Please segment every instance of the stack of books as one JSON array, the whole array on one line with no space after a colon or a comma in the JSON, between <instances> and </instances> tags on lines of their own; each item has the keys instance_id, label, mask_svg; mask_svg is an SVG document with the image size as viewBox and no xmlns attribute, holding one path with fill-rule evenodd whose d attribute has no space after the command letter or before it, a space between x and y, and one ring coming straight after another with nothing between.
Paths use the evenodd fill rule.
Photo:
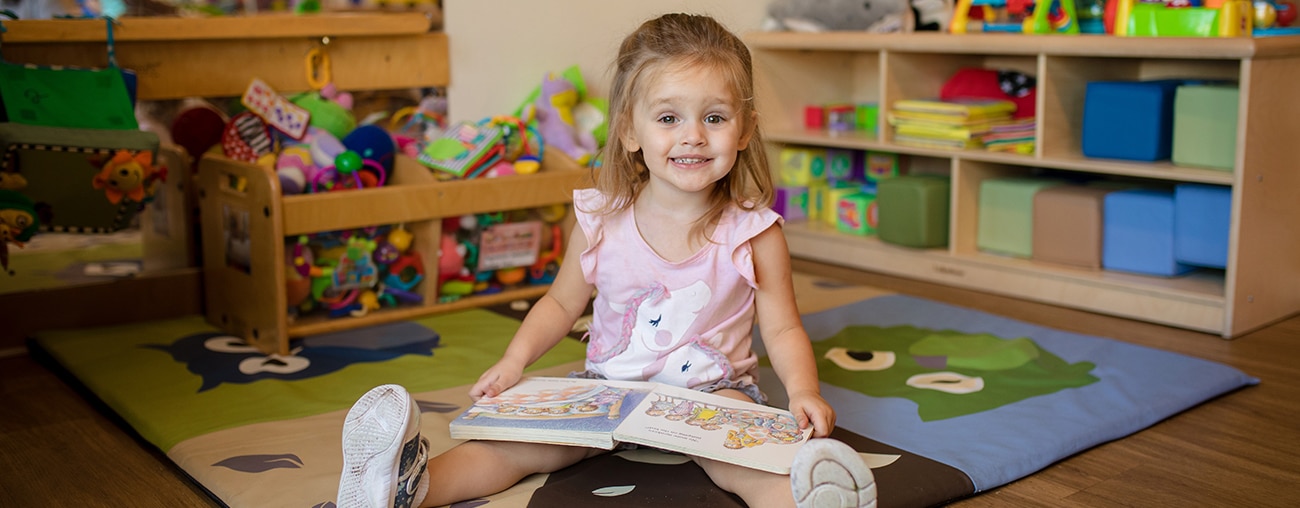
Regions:
<instances>
[{"instance_id":1,"label":"stack of books","mask_svg":"<svg viewBox=\"0 0 1300 508\"><path fill-rule=\"evenodd\" d=\"M995 125L982 138L985 148L990 151L1004 152L1022 154L1033 154L1035 147L1035 119L1031 117L1014 120L1005 124Z\"/></svg>"},{"instance_id":2,"label":"stack of books","mask_svg":"<svg viewBox=\"0 0 1300 508\"><path fill-rule=\"evenodd\" d=\"M895 101L887 119L894 130L894 141L899 144L929 148L977 149L985 146L985 138L995 127L1012 123L1012 115L1015 110L1015 103L1005 100L977 99L942 100L934 99L911 99Z\"/></svg>"}]
</instances>

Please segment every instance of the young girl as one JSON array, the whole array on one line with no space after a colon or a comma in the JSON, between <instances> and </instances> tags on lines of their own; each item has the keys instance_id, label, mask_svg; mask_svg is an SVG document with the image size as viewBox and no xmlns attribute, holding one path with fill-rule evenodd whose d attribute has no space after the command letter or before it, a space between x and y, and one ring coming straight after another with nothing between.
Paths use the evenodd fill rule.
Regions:
<instances>
[{"instance_id":1,"label":"young girl","mask_svg":"<svg viewBox=\"0 0 1300 508\"><path fill-rule=\"evenodd\" d=\"M594 378L656 381L763 403L767 399L754 382L759 362L750 346L755 319L772 365L787 390L789 408L803 429L812 426L814 439L802 446L789 477L700 458L693 458L719 487L740 496L749 506L875 506L873 475L853 449L827 437L835 423L835 412L820 395L814 356L795 304L788 253L777 214L765 206L772 201L773 187L754 110L751 59L745 44L712 18L672 13L645 23L625 39L619 48L610 100L609 136L601 167L593 172L594 188L575 190L574 207L578 223L553 286L528 314L501 359L480 376L469 392L472 399L494 396L519 382L525 369L566 336L596 290L585 371L574 375ZM532 474L557 471L604 450L533 443L469 440L426 462L418 428L419 409L401 387L388 385L371 390L349 411L344 429L344 467L338 498L339 507L438 506L497 493Z\"/></svg>"}]
</instances>

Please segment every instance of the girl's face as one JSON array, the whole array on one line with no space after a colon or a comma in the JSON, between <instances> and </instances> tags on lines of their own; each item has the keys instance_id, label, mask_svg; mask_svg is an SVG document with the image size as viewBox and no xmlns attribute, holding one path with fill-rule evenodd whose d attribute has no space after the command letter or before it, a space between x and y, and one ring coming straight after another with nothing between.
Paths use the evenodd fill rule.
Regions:
<instances>
[{"instance_id":1,"label":"girl's face","mask_svg":"<svg viewBox=\"0 0 1300 508\"><path fill-rule=\"evenodd\" d=\"M753 118L742 118L741 104L723 74L704 66L674 66L670 65L647 83L632 107L633 111L629 129L621 139L629 152L641 151L650 175L650 188L667 185L681 191L692 193L706 191L730 172L736 161L738 152L746 147L753 131Z\"/></svg>"}]
</instances>

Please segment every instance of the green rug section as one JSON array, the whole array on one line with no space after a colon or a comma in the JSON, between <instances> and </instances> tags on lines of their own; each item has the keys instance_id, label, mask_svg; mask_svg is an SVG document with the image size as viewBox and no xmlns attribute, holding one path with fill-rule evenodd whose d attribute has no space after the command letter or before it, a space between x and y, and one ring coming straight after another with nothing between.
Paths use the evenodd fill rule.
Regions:
<instances>
[{"instance_id":1,"label":"green rug section","mask_svg":"<svg viewBox=\"0 0 1300 508\"><path fill-rule=\"evenodd\" d=\"M143 257L143 243L116 243L96 245L84 248L27 252L20 248L9 247L10 256L9 267L13 274L8 276L0 275L0 294L62 287L97 282L111 281L114 277L92 276L84 275L84 266L89 263L125 260L139 262Z\"/></svg>"},{"instance_id":2,"label":"green rug section","mask_svg":"<svg viewBox=\"0 0 1300 508\"><path fill-rule=\"evenodd\" d=\"M266 379L243 384L226 383L200 393L201 378L165 352L145 346L168 344L185 336L217 331L199 316L105 328L47 332L39 335L36 342L132 426L141 436L164 452L181 441L210 432L255 423L296 418L346 409L370 387L388 383L402 384L413 394L470 384L500 357L520 321L485 310L475 309L414 320L442 336L432 356L406 355L382 362L354 364L314 378L290 381ZM533 370L584 359L585 345L575 340L565 340L534 364Z\"/></svg>"}]
</instances>

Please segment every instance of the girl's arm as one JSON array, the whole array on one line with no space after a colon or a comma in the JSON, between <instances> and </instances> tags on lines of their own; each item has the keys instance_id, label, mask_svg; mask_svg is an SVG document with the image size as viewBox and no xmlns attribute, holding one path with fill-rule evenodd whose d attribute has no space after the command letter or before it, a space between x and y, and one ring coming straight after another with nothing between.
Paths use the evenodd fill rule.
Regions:
<instances>
[{"instance_id":1,"label":"girl's arm","mask_svg":"<svg viewBox=\"0 0 1300 508\"><path fill-rule=\"evenodd\" d=\"M795 415L802 429L812 424L815 438L828 436L835 423L835 412L821 396L815 360L809 337L803 327L795 300L788 247L779 225L774 225L750 240L757 285L755 307L759 330L766 350L775 372L786 388L789 399L789 410Z\"/></svg>"},{"instance_id":2,"label":"girl's arm","mask_svg":"<svg viewBox=\"0 0 1300 508\"><path fill-rule=\"evenodd\" d=\"M573 325L582 316L595 288L585 281L578 256L587 249L587 240L580 227L575 226L570 236L566 252L555 279L548 291L530 310L499 361L482 374L469 393L474 400L487 396L494 396L517 383L526 367L533 363L567 336Z\"/></svg>"}]
</instances>

